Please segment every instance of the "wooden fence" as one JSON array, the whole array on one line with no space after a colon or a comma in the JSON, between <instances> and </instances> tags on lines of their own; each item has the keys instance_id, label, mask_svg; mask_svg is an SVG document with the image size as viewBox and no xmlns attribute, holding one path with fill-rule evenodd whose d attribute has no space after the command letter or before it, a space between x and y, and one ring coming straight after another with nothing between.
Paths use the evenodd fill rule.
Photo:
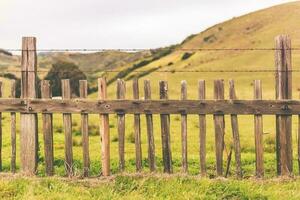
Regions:
<instances>
[{"instance_id":1,"label":"wooden fence","mask_svg":"<svg viewBox=\"0 0 300 200\"><path fill-rule=\"evenodd\" d=\"M70 84L69 80L62 80L62 100L51 99L51 87L48 80L41 81L41 99L36 98L36 77L37 67L36 38L23 38L22 53L22 77L21 98L15 98L15 87L14 83L11 92L11 99L0 98L0 112L11 112L12 171L16 171L16 113L21 113L20 143L21 169L23 173L31 175L36 173L37 167L38 132L37 127L37 113L42 113L46 175L54 175L53 132L53 113L62 113L65 138L65 166L66 172L69 176L73 176L72 127L72 113L81 113L81 124L84 177L89 175L89 143L88 114L99 114L101 139L101 153L102 175L107 176L111 175L110 164L110 141L109 114L117 114L117 124L119 148L119 169L124 171L125 163L124 155L125 133L125 114L134 114L135 155L137 172L142 170L142 158L140 116L146 115L148 151L148 159L150 171L156 171L155 150L153 131L153 114L160 114L162 151L164 172L172 174L172 155L170 143L170 114L181 114L182 170L186 173L188 168L187 151L187 114L199 114L199 135L200 139L199 150L201 175L206 175L206 115L213 115L215 131L215 142L216 172L219 177L224 175L223 165L224 133L225 124L224 115L230 115L231 121L237 176L242 178L241 152L238 119L238 115L254 115L255 130L256 177L264 177L263 140L263 115L276 115L276 143L277 169L278 175L293 175L292 136L291 131L292 115L298 115L300 120L300 101L292 100L291 80L292 76L291 59L291 42L288 36L277 36L276 41L275 55L276 77L276 100L262 100L261 81L254 80L254 100L238 100L235 92L234 81L230 80L230 100L224 100L224 84L222 80L214 80L214 100L206 100L205 81L199 80L198 100L187 100L187 85L186 81L181 81L181 100L168 100L168 84L165 80L159 82L160 100L151 100L151 89L149 80L144 80L144 100L139 100L139 83L136 78L133 82L133 90L134 100L125 100L125 83L122 79L117 81L117 100L107 100L106 78L98 78L98 100L87 100L87 80L80 81L80 98L71 100ZM300 147L300 138L297 146Z\"/></svg>"}]
</instances>

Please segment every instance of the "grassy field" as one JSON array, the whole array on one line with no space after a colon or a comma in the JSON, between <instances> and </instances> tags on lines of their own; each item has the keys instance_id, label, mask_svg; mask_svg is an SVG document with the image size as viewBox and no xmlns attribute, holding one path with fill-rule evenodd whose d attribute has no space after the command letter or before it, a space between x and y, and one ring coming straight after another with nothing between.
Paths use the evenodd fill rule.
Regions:
<instances>
[{"instance_id":1,"label":"grassy field","mask_svg":"<svg viewBox=\"0 0 300 200\"><path fill-rule=\"evenodd\" d=\"M189 172L188 176L181 174L181 154L180 115L171 115L171 144L174 170L175 176L162 175L162 160L160 122L158 115L154 115L154 129L158 174L150 174L147 161L147 143L145 117L141 116L143 163L144 168L141 174L127 175L135 173L135 161L133 127L133 115L126 116L126 141L125 148L126 170L124 175L118 172L118 140L115 114L110 116L111 143L111 170L114 175L111 179L98 178L101 171L100 154L99 115L91 115L89 119L90 125L89 129L90 137L91 179L81 179L82 169L82 152L80 126L80 115L73 115L73 146L75 178L71 179L64 178L64 137L61 114L54 114L55 178L45 178L43 145L41 127L41 116L39 116L39 162L37 178L25 178L21 176L9 174L10 166L10 116L6 112L3 116L3 169L5 173L0 176L0 199L125 199L218 199L300 199L300 182L299 178L285 180L276 178L275 135L275 116L264 116L264 162L266 180L254 180L255 168L254 130L253 116L239 116L239 124L242 153L242 166L244 174L244 180L235 180L234 171L235 167L234 158L230 168L230 179L210 179L215 177L215 157L214 130L212 116L207 116L207 162L208 178L199 178L199 136L198 117L194 115L188 117L188 152ZM274 51L251 51L197 52L187 59L182 59L184 52L180 51L176 51L143 67L142 71L158 67L171 72L153 72L140 79L140 91L143 98L143 79L151 79L153 99L158 99L158 80L167 80L169 84L169 99L180 99L180 80L188 80L188 99L197 99L197 83L199 79L205 79L207 87L207 99L213 99L213 79L223 79L225 84L225 97L228 98L228 80L234 78L238 99L253 99L253 80L258 79L262 81L264 99L275 99L275 81L273 72L201 72L175 72L179 70L274 70ZM274 47L274 36L283 33L290 33L294 47L300 46L300 30L297 24L299 18L300 2L279 6L240 17L215 26L185 41L180 47L187 48L245 48ZM226 116L224 167L232 142L232 136L230 122L230 118ZM298 121L296 115L293 119L292 133L293 137L294 171L298 175L296 140L297 140ZM298 80L300 73L296 71L293 75L293 98L298 100L300 84ZM293 70L299 70L300 58L299 51L293 51ZM116 95L116 84L112 83L108 88L109 98L114 99ZM132 99L132 83L128 80L127 85L126 98ZM8 79L1 79L4 83L4 97L9 95L9 83ZM19 168L19 144L17 144L17 165ZM94 93L89 96L95 99L98 94ZM110 73L109 77L113 77L117 74ZM19 143L19 128L17 140ZM19 114L17 120L19 125Z\"/></svg>"}]
</instances>

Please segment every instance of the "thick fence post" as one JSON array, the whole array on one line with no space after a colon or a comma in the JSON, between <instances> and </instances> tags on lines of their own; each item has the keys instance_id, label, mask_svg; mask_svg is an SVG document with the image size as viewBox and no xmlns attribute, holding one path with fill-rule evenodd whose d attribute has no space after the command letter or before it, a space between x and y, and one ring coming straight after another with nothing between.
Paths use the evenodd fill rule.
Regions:
<instances>
[{"instance_id":1,"label":"thick fence post","mask_svg":"<svg viewBox=\"0 0 300 200\"><path fill-rule=\"evenodd\" d=\"M28 175L32 175L36 173L37 163L38 138L37 125L37 115L35 114L21 113L20 120L21 120L20 133L20 146L21 170L24 174ZM37 65L36 40L36 38L32 37L23 37L22 40L22 53L21 68L22 72L21 79L21 96L23 99L36 98L36 87Z\"/></svg>"},{"instance_id":2,"label":"thick fence post","mask_svg":"<svg viewBox=\"0 0 300 200\"><path fill-rule=\"evenodd\" d=\"M276 72L275 76L276 82L276 99L280 100L285 99L292 99L292 77L291 52L291 41L289 37L285 35L281 35L275 38L275 62ZM290 116L276 115L276 127L277 165L277 171L278 175L289 175L293 172L292 155L292 135L291 131L292 127L292 117Z\"/></svg>"},{"instance_id":3,"label":"thick fence post","mask_svg":"<svg viewBox=\"0 0 300 200\"><path fill-rule=\"evenodd\" d=\"M44 113L42 114L43 126L43 131L44 145L45 161L46 169L46 173L48 176L52 176L54 172L54 162L53 143L53 114L49 113ZM43 80L41 83L41 93L42 99L51 99L52 97L52 92L49 80Z\"/></svg>"}]
</instances>

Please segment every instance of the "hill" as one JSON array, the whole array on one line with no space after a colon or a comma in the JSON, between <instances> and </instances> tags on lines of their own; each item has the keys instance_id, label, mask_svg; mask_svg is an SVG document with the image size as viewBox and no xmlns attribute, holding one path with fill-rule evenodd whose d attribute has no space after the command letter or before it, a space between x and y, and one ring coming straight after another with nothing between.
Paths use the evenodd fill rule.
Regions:
<instances>
[{"instance_id":1,"label":"hill","mask_svg":"<svg viewBox=\"0 0 300 200\"><path fill-rule=\"evenodd\" d=\"M153 80L163 79L168 80L172 83L170 89L177 90L181 79L187 79L193 89L198 79L205 79L209 81L219 78L227 79L234 78L238 80L242 80L250 85L252 80L257 79L261 79L266 82L267 91L273 91L273 72L265 73L226 73L222 72L218 73L200 72L177 72L175 71L220 70L274 70L274 53L272 50L268 51L225 51L184 51L181 49L196 49L201 48L205 49L224 48L226 49L235 48L249 49L254 48L274 48L274 38L280 34L288 34L292 38L292 47L300 47L300 27L297 25L300 17L300 1L284 4L261 10L243 16L232 18L232 19L213 26L202 32L189 36L180 44L178 44L170 54L140 68L141 71L154 71L144 77ZM293 69L298 69L300 62L300 56L299 51L293 51ZM139 76L140 72L133 72L126 77ZM242 96L252 99L252 96L247 96L242 92ZM300 83L295 83L295 87L300 87ZM190 94L194 97L198 96L195 94ZM158 71L168 71L168 73ZM174 83L177 85L173 89Z\"/></svg>"}]
</instances>

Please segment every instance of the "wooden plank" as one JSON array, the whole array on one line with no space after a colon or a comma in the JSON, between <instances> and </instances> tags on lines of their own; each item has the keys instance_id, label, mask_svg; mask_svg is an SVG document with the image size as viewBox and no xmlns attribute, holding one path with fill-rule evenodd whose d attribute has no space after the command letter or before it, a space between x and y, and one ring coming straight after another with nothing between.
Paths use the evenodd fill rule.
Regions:
<instances>
[{"instance_id":1,"label":"wooden plank","mask_svg":"<svg viewBox=\"0 0 300 200\"><path fill-rule=\"evenodd\" d=\"M255 142L256 162L256 177L261 178L264 176L264 170L263 151L263 118L261 114L256 114L258 115L254 115L254 124L255 138ZM261 81L259 80L255 80L254 83L254 99L258 100L262 99L262 90Z\"/></svg>"},{"instance_id":2,"label":"wooden plank","mask_svg":"<svg viewBox=\"0 0 300 200\"><path fill-rule=\"evenodd\" d=\"M276 99L292 99L292 79L291 48L291 41L288 35L280 35L275 38L275 46L276 50L275 53L275 63L276 71L275 75L276 85ZM292 131L291 133L292 125L292 116L284 116L276 115L276 124L277 158L277 171L278 175L290 175L293 170L293 166L292 159L293 161L292 150Z\"/></svg>"},{"instance_id":3,"label":"wooden plank","mask_svg":"<svg viewBox=\"0 0 300 200\"><path fill-rule=\"evenodd\" d=\"M63 115L63 119L65 138L65 169L68 176L73 176L73 150L72 143L73 145L72 134L72 115L68 113L64 113ZM71 98L71 94L70 83L69 79L65 79L63 80L62 81L62 98L65 99L69 99Z\"/></svg>"},{"instance_id":4,"label":"wooden plank","mask_svg":"<svg viewBox=\"0 0 300 200\"><path fill-rule=\"evenodd\" d=\"M109 176L110 174L110 141L109 122L109 115L107 114L100 114L100 125L101 145L102 168L102 175L105 176ZM98 98L99 100L103 100L107 99L107 89L106 78L99 78L98 81Z\"/></svg>"},{"instance_id":5,"label":"wooden plank","mask_svg":"<svg viewBox=\"0 0 300 200\"><path fill-rule=\"evenodd\" d=\"M141 135L140 118L140 114L134 114L134 128L135 142L136 160L136 169L137 171L141 171L142 167L142 154L141 139ZM139 99L139 88L138 79L134 79L133 82L133 98L135 99Z\"/></svg>"},{"instance_id":6,"label":"wooden plank","mask_svg":"<svg viewBox=\"0 0 300 200\"><path fill-rule=\"evenodd\" d=\"M44 149L45 157L45 167L46 174L51 177L54 173L54 161L53 142L53 115L50 113L44 113L46 114L42 114L43 128ZM45 80L41 81L41 95L42 99L51 99L52 97L52 92L49 80Z\"/></svg>"},{"instance_id":7,"label":"wooden plank","mask_svg":"<svg viewBox=\"0 0 300 200\"><path fill-rule=\"evenodd\" d=\"M155 153L155 146L153 130L153 118L152 114L146 114L146 120L147 132L148 150L148 159L150 171L153 172L156 170ZM145 80L144 83L144 95L145 100L151 100L151 87L150 82L149 80Z\"/></svg>"},{"instance_id":8,"label":"wooden plank","mask_svg":"<svg viewBox=\"0 0 300 200\"><path fill-rule=\"evenodd\" d=\"M212 117L214 118L215 134L215 141L216 161L216 166L217 176L222 176L223 174L223 158L224 142L225 126L224 115L222 114L216 114ZM214 83L214 98L217 100L224 99L224 85L223 80L215 80Z\"/></svg>"},{"instance_id":9,"label":"wooden plank","mask_svg":"<svg viewBox=\"0 0 300 200\"><path fill-rule=\"evenodd\" d=\"M119 149L119 167L120 171L124 171L125 167L125 114L117 114L118 133ZM119 79L117 81L117 99L125 99L126 87L125 83L123 80Z\"/></svg>"},{"instance_id":10,"label":"wooden plank","mask_svg":"<svg viewBox=\"0 0 300 200\"><path fill-rule=\"evenodd\" d=\"M238 178L242 178L241 158L241 150L239 133L238 122L238 118L236 114L232 114L231 117L231 122L233 138L233 147L235 152L236 170L236 174ZM229 95L230 99L234 100L238 99L237 98L235 90L234 80L230 80L229 83Z\"/></svg>"},{"instance_id":11,"label":"wooden plank","mask_svg":"<svg viewBox=\"0 0 300 200\"><path fill-rule=\"evenodd\" d=\"M200 149L200 168L201 174L202 176L206 176L206 117L204 114L200 114L202 115L199 115L199 127ZM204 100L206 97L205 84L205 80L200 80L198 83L198 99L200 100Z\"/></svg>"},{"instance_id":12,"label":"wooden plank","mask_svg":"<svg viewBox=\"0 0 300 200\"><path fill-rule=\"evenodd\" d=\"M83 157L83 175L84 177L88 177L89 175L90 166L89 149L89 142L88 123L88 114L84 113L82 113L81 116L81 127L82 139ZM79 87L80 98L84 99L87 98L88 93L87 80L81 80L79 81L80 89Z\"/></svg>"},{"instance_id":13,"label":"wooden plank","mask_svg":"<svg viewBox=\"0 0 300 200\"><path fill-rule=\"evenodd\" d=\"M2 141L3 137L2 128L2 114L0 111L0 171L2 171ZM0 83L0 99L2 96L3 90L2 92L3 85L1 80Z\"/></svg>"},{"instance_id":14,"label":"wooden plank","mask_svg":"<svg viewBox=\"0 0 300 200\"><path fill-rule=\"evenodd\" d=\"M8 112L37 113L70 113L109 114L123 113L130 114L196 114L200 115L211 114L221 114L228 115L226 114L249 115L259 114L268 115L296 115L300 114L300 100L87 100L79 99L61 100L53 99L49 100L39 99L30 99L26 100L22 99L12 99L2 98L0 101L0 112Z\"/></svg>"},{"instance_id":15,"label":"wooden plank","mask_svg":"<svg viewBox=\"0 0 300 200\"><path fill-rule=\"evenodd\" d=\"M188 168L187 147L187 115L185 114L181 114L181 132L182 150L182 171L183 173L187 173L188 172ZM181 84L181 100L186 100L187 98L187 83L186 81L182 81Z\"/></svg>"},{"instance_id":16,"label":"wooden plank","mask_svg":"<svg viewBox=\"0 0 300 200\"><path fill-rule=\"evenodd\" d=\"M20 151L21 171L26 175L32 175L36 173L38 156L37 152L38 148L37 115L33 114L21 113L20 119L21 123L20 128ZM36 38L32 37L23 37L22 40L22 45L21 68L22 72L21 77L21 97L25 99L30 98L36 98L36 80L37 63L36 42Z\"/></svg>"},{"instance_id":17,"label":"wooden plank","mask_svg":"<svg viewBox=\"0 0 300 200\"><path fill-rule=\"evenodd\" d=\"M15 112L11 112L11 172L14 173L16 172L16 114ZM12 80L11 83L10 98L16 98L16 81L14 80Z\"/></svg>"},{"instance_id":18,"label":"wooden plank","mask_svg":"<svg viewBox=\"0 0 300 200\"><path fill-rule=\"evenodd\" d=\"M161 114L160 117L161 123L161 127L162 147L163 160L164 168L164 172L167 173L171 173L173 172L172 165L172 158L170 140L170 118L169 114ZM160 99L168 99L168 85L166 81L161 81L159 82L160 90Z\"/></svg>"}]
</instances>

